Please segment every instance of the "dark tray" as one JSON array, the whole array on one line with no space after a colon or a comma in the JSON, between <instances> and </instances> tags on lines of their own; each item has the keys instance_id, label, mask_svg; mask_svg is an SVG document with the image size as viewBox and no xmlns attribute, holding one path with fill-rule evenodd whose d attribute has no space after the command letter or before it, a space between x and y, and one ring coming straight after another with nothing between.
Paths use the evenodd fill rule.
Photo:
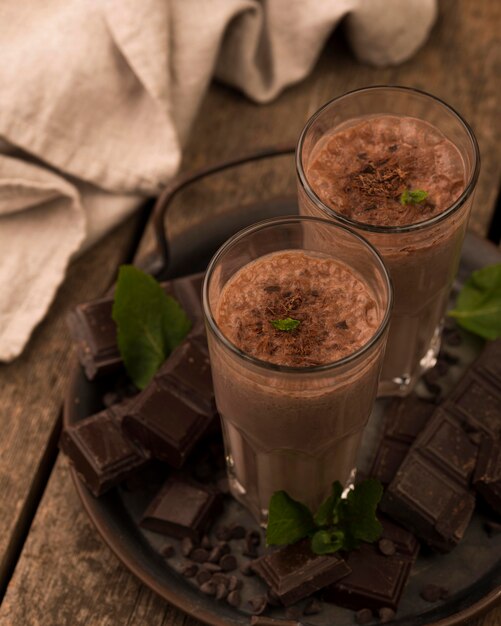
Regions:
<instances>
[{"instance_id":1,"label":"dark tray","mask_svg":"<svg viewBox=\"0 0 501 626\"><path fill-rule=\"evenodd\" d=\"M241 609L235 609L201 593L192 581L185 578L177 571L183 559L180 555L166 562L159 552L170 539L139 528L138 521L153 494L142 491L131 492L119 487L98 498L94 498L71 468L76 489L89 516L105 542L132 573L167 601L194 617L213 625L248 625L250 613L245 609L245 600L265 589L257 578L245 579L246 588ZM427 624L446 626L464 623L495 605L501 598L501 535L489 539L483 528L484 516L477 511L462 543L451 554L443 556L424 552L417 560L402 599L396 619L391 623L401 626L417 626ZM294 199L281 199L255 205L251 210L231 210L183 232L167 246L163 232L164 214L173 193L193 179L188 178L164 195L157 204L155 217L161 254L149 261L152 272L165 278L193 273L204 269L210 257L220 244L236 231L253 222L268 217L298 213ZM79 364L75 361L64 405L64 425L69 425L101 409L101 398L111 380L88 382ZM493 245L469 233L465 241L457 287L473 269L501 261L501 254ZM350 626L354 623L353 612L324 603L322 614L302 618L301 623L310 626ZM451 593L448 599L434 606L420 599L419 591L430 582L445 585ZM238 503L229 500L220 523L230 520L252 527L256 524ZM384 409L384 401L377 401L364 444L365 455L369 454L374 430ZM463 363L469 362L480 348L480 343L468 336L461 349ZM276 617L285 617L283 609L274 609L270 614ZM462 373L456 370L448 384L453 384ZM168 259L168 271L163 269Z\"/></svg>"}]
</instances>

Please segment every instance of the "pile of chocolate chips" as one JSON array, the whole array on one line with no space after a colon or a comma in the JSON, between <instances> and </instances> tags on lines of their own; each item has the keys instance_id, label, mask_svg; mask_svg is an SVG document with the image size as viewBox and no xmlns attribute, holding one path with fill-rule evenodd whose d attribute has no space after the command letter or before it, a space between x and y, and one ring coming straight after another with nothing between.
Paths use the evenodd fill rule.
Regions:
<instances>
[{"instance_id":1,"label":"pile of chocolate chips","mask_svg":"<svg viewBox=\"0 0 501 626\"><path fill-rule=\"evenodd\" d=\"M141 527L175 538L161 549L165 559L182 556L181 574L208 595L253 614L251 624L291 626L322 610L322 600L354 610L354 620L360 624L392 621L421 542L443 553L451 550L461 540L473 512L477 496L497 515L501 515L501 341L490 342L450 396L443 399L442 378L458 361L446 347L454 349L461 341L461 334L451 325L444 330L445 349L439 356L437 366L423 377L431 399L427 401L414 396L393 401L386 416L386 425L370 472L387 487L381 504L383 531L381 541L344 555L315 556L304 542L263 554L261 532L238 525L216 526L228 488L224 475L224 460L205 337L201 324L200 275L163 284L164 290L178 298L194 323L194 331L166 362L147 389L139 393L125 381L111 314L112 298L80 306L71 316L70 325L84 371L90 379L114 372L121 385L103 396L103 410L64 429L60 445L84 483L96 497L119 484L129 486L140 471L159 461L169 469L166 480L142 515ZM246 578L257 575L266 583L268 590L243 602ZM430 583L420 591L425 602L442 602L449 593L444 587ZM276 620L261 614L276 605L285 607L286 620ZM501 525L494 520L485 524L488 535L499 532ZM169 406L169 420L162 419L164 408Z\"/></svg>"}]
</instances>

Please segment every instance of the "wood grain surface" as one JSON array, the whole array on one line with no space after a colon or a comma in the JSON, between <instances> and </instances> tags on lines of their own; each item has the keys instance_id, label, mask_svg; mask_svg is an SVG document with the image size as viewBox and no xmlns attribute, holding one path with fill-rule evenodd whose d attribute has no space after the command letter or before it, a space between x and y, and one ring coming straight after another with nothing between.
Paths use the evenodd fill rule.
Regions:
<instances>
[{"instance_id":1,"label":"wood grain surface","mask_svg":"<svg viewBox=\"0 0 501 626\"><path fill-rule=\"evenodd\" d=\"M133 226L128 223L74 264L49 316L35 334L23 356L13 364L0 367L2 395L0 457L0 581L5 582L34 508L38 507L25 544L0 608L0 626L139 626L194 625L198 624L155 596L126 571L97 536L79 502L71 482L65 460L59 457L39 505L46 470L53 457L58 415L65 388L70 352L64 317L69 307L100 294L108 284L131 243ZM273 143L294 143L307 118L324 102L348 90L372 84L398 84L422 88L446 100L464 115L477 133L482 155L482 170L470 227L479 234L486 234L500 185L501 162L499 158L500 130L497 100L500 89L499 24L501 20L501 3L446 0L440 4L440 18L427 45L411 60L396 68L376 69L356 63L338 32L328 44L312 75L299 85L290 88L273 103L257 107L235 91L215 84L204 101L185 151L184 172ZM183 193L176 202L169 217L169 230L176 234L204 217L241 203L294 190L294 170L286 158L277 164L257 164L248 170L217 177ZM475 626L501 626L501 608L471 623ZM150 228L139 249L138 260L143 259L154 249Z\"/></svg>"}]
</instances>

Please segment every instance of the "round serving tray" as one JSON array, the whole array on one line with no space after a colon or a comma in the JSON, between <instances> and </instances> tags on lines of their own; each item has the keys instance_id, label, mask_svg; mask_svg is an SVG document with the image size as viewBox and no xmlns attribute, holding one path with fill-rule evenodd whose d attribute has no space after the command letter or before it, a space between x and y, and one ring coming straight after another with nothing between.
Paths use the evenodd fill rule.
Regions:
<instances>
[{"instance_id":1,"label":"round serving tray","mask_svg":"<svg viewBox=\"0 0 501 626\"><path fill-rule=\"evenodd\" d=\"M201 593L193 582L183 577L179 572L182 557L166 560L160 552L170 539L139 527L139 518L154 494L154 489L130 491L121 487L115 488L99 498L95 499L71 468L73 481L86 511L105 542L128 569L146 585L166 600L195 618L212 625L248 625L250 614L242 603L242 609L235 609ZM489 538L483 527L484 515L477 512L462 542L449 555L437 555L424 551L417 560L402 598L397 616L392 623L401 626L420 626L426 624L449 626L463 624L501 601L501 535ZM250 211L236 208L185 231L168 243L169 266L166 271L158 271L162 263L153 258L150 269L163 278L187 275L204 269L213 252L232 234L251 223L268 217L298 213L295 199L279 199L257 205ZM64 407L64 425L68 426L102 409L101 400L111 381L105 378L95 382L88 382L79 364L74 361ZM464 245L458 282L462 281L473 269L501 261L501 255L495 246L469 233ZM310 626L350 626L354 623L353 612L325 603L321 614L301 618L301 623ZM452 592L447 599L436 604L429 604L420 598L419 591L428 583L443 584ZM232 501L227 503L222 523L231 519L250 527L256 525L238 503ZM263 591L260 581L253 578L245 580L246 592L244 599ZM157 226L162 223L165 204L165 196L156 209ZM285 618L284 610L273 609L271 616Z\"/></svg>"}]
</instances>

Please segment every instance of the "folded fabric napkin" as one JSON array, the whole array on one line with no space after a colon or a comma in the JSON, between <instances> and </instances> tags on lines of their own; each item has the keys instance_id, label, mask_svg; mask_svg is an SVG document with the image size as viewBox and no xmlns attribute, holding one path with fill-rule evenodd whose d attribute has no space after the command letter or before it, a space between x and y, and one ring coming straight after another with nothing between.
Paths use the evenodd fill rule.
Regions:
<instances>
[{"instance_id":1,"label":"folded fabric napkin","mask_svg":"<svg viewBox=\"0 0 501 626\"><path fill-rule=\"evenodd\" d=\"M356 55L362 60L380 65L398 63L412 55L426 38L437 14L434 0L103 0L94 3L87 0L4 0L0 5L2 40L2 62L0 66L0 324L0 360L8 361L20 354L35 325L43 318L65 273L69 260L133 211L145 196L157 194L179 167L182 147L207 86L214 75L237 87L254 100L263 104L277 96L286 86L308 75L331 31L347 15L347 33Z\"/></svg>"}]
</instances>

